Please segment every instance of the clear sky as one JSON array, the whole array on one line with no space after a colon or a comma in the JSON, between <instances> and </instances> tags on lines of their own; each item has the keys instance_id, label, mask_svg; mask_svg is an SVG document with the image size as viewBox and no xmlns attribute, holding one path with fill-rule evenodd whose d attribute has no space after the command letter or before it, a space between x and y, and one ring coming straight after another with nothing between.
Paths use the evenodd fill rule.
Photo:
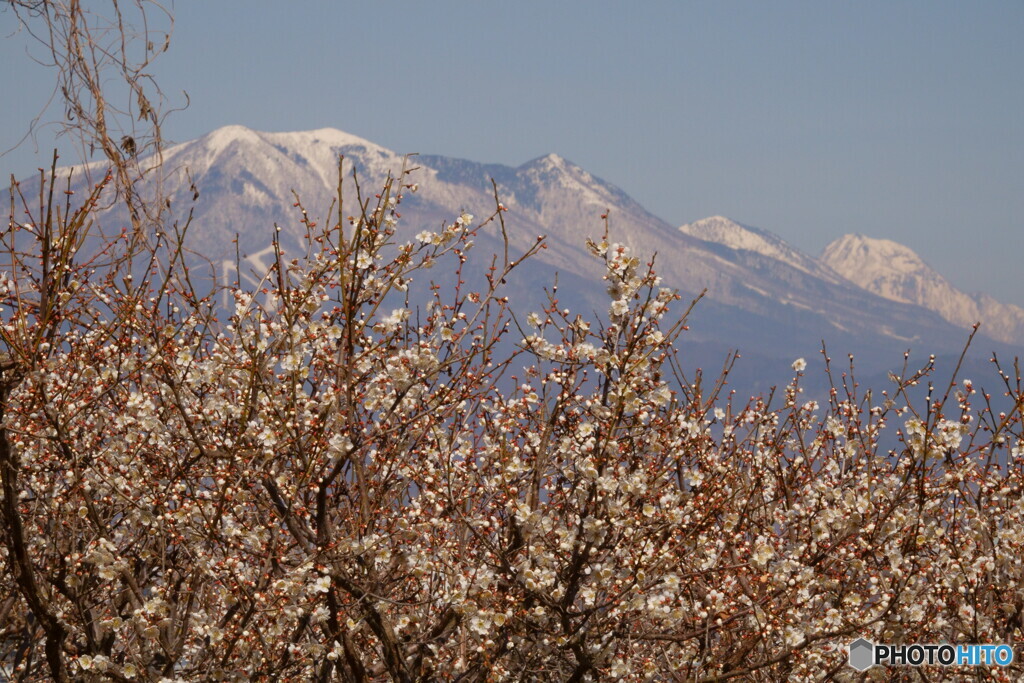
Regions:
<instances>
[{"instance_id":1,"label":"clear sky","mask_svg":"<svg viewBox=\"0 0 1024 683\"><path fill-rule=\"evenodd\" d=\"M334 126L401 152L433 153L514 165L554 151L625 190L654 213L676 225L718 213L774 232L811 254L848 231L897 240L911 247L963 289L988 291L1003 300L1024 305L1024 152L1024 2L868 1L561 2L524 0L509 3L460 1L318 2L224 2L175 2L176 25L171 50L155 63L153 73L168 94L188 91L192 106L168 119L165 137L182 142L229 123L272 132ZM30 62L10 11L0 13L0 151L15 145L48 97L53 76ZM38 154L30 141L0 159L0 173L23 176L42 163L53 143L43 134Z\"/></svg>"}]
</instances>

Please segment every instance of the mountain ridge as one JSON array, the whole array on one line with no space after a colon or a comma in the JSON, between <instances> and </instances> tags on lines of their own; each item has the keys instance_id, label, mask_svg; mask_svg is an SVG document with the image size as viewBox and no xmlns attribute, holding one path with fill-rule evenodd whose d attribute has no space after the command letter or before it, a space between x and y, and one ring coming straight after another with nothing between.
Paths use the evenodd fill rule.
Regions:
<instances>
[{"instance_id":1,"label":"mountain ridge","mask_svg":"<svg viewBox=\"0 0 1024 683\"><path fill-rule=\"evenodd\" d=\"M610 241L627 244L645 259L654 257L665 283L689 299L707 290L707 300L695 310L688 339L722 348L755 348L785 371L795 357L819 351L821 340L877 363L888 362L908 346L930 346L923 353L956 353L970 331L917 304L891 300L861 287L770 233L715 216L720 233L705 219L677 228L652 214L621 189L556 154L541 156L514 167L425 154L409 157L335 128L267 134L239 126L227 126L165 150L164 180L172 206L193 211L192 248L215 262L233 263L235 235L251 269L258 270L276 224L286 250L302 250L304 230L292 193L294 189L312 218L320 215L335 198L339 157L344 157L342 168L348 203L352 198L354 169L365 195L405 167L419 167L407 182L418 184L418 192L405 194L397 239L410 239L422 229L434 229L465 211L485 217L495 210L493 178L508 212L504 215L513 249L523 251L546 234L549 248L538 254L510 284L511 296L523 299L523 306L545 305L539 282L550 282L555 271L560 273L559 299L580 312L603 311L609 306L602 281L603 264L585 251L586 238L599 239L605 228L602 215L609 215ZM481 228L477 250L499 250L501 236L494 224ZM186 176L200 189L194 203Z\"/></svg>"},{"instance_id":2,"label":"mountain ridge","mask_svg":"<svg viewBox=\"0 0 1024 683\"><path fill-rule=\"evenodd\" d=\"M680 231L708 242L743 251L752 251L767 257L786 261L809 273L831 280L845 280L864 290L892 301L920 306L938 314L949 323L966 328L980 322L984 335L1009 344L1019 343L1024 337L1024 308L999 301L987 293L967 293L959 290L908 246L888 239L869 237L860 233L850 233L833 240L817 259L787 244L782 238L766 230L739 223L718 214L679 227Z\"/></svg>"},{"instance_id":3,"label":"mountain ridge","mask_svg":"<svg viewBox=\"0 0 1024 683\"><path fill-rule=\"evenodd\" d=\"M716 215L682 225L678 229L682 232L706 241L724 245L734 249L754 251L770 258L787 261L804 271L835 282L839 282L840 275L817 259L788 244L779 236L769 231L740 223L724 216Z\"/></svg>"},{"instance_id":4,"label":"mountain ridge","mask_svg":"<svg viewBox=\"0 0 1024 683\"><path fill-rule=\"evenodd\" d=\"M849 234L838 238L825 247L820 260L860 287L889 299L918 305L935 311L951 323L968 327L979 321L986 335L1007 343L1014 343L1024 338L1024 308L998 301L990 295L983 293L967 293L958 289L910 248L892 240L868 237L862 234Z\"/></svg>"}]
</instances>

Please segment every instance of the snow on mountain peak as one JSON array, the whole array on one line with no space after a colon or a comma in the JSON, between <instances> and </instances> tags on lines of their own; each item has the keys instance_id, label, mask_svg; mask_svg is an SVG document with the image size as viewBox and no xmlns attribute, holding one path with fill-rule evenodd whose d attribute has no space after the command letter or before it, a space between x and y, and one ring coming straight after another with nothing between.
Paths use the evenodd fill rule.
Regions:
<instances>
[{"instance_id":1,"label":"snow on mountain peak","mask_svg":"<svg viewBox=\"0 0 1024 683\"><path fill-rule=\"evenodd\" d=\"M596 215L612 206L625 202L633 202L621 190L594 176L587 171L557 154L552 153L528 162L519 167L516 172L533 188L531 194L540 196L555 193L563 193L581 207L589 207L585 213Z\"/></svg>"},{"instance_id":2,"label":"snow on mountain peak","mask_svg":"<svg viewBox=\"0 0 1024 683\"><path fill-rule=\"evenodd\" d=\"M550 153L542 158L542 161L547 165L560 168L566 166L566 160L562 157L556 153Z\"/></svg>"},{"instance_id":3,"label":"snow on mountain peak","mask_svg":"<svg viewBox=\"0 0 1024 683\"><path fill-rule=\"evenodd\" d=\"M330 127L307 131L285 132L276 133L255 131L240 125L229 125L217 129L198 140L181 144L166 150L165 161L177 157L196 172L212 167L224 153L235 157L240 167L253 171L258 167L262 169L261 175L270 175L310 173L318 177L323 188L331 190L336 186L339 155L345 155L349 169L357 159L360 173L382 178L389 173L396 174L402 170L405 160L403 156L361 137Z\"/></svg>"},{"instance_id":4,"label":"snow on mountain peak","mask_svg":"<svg viewBox=\"0 0 1024 683\"><path fill-rule=\"evenodd\" d=\"M207 153L211 158L215 157L235 143L240 142L253 144L260 142L259 133L241 125L227 125L212 131L200 139ZM168 152L172 157L176 151L191 143L185 143L171 148Z\"/></svg>"},{"instance_id":5,"label":"snow on mountain peak","mask_svg":"<svg viewBox=\"0 0 1024 683\"><path fill-rule=\"evenodd\" d=\"M724 245L734 249L745 249L776 258L787 258L789 249L778 237L757 229L742 225L723 216L716 215L681 226L679 231L703 240Z\"/></svg>"},{"instance_id":6,"label":"snow on mountain peak","mask_svg":"<svg viewBox=\"0 0 1024 683\"><path fill-rule=\"evenodd\" d=\"M824 248L821 260L840 274L861 287L891 300L924 305L934 309L937 302L949 302L960 294L949 282L927 264L909 247L886 239L872 238L859 234L848 234L837 239Z\"/></svg>"},{"instance_id":7,"label":"snow on mountain peak","mask_svg":"<svg viewBox=\"0 0 1024 683\"><path fill-rule=\"evenodd\" d=\"M532 279L552 268L565 275L565 295L579 296L589 307L606 305L599 283L603 267L579 247L604 229L602 214L607 215L612 236L646 258L656 252L667 284L687 293L709 290L707 341L738 333L757 338L764 354L789 353L799 333L818 340L826 333L849 332L854 342L875 353L894 339L927 339L946 344L955 332L932 313L913 306L896 305L869 294L817 260L797 250L774 234L716 215L676 229L651 214L620 189L553 152L514 168L428 155L410 160L420 167L415 176L420 191L406 203L402 225L412 233L468 210L482 216L493 207L491 177L498 183L501 199L510 207L508 236L519 245L533 246L536 235L547 234L549 247L524 274ZM280 235L286 247L300 249L305 229L293 204L293 189L314 217L336 197L339 156L344 155L343 177L349 178L355 168L364 189L379 184L388 172L397 176L407 157L335 128L267 134L235 124L165 151L167 182L174 206L194 210L196 229L191 232L191 247L212 259L227 258L224 272L235 267L233 239L248 259L245 273L263 273L268 263L264 258L270 235ZM875 252L899 256L907 264L915 255L893 243L877 241ZM481 243L499 245L496 225L481 231ZM1000 337L1016 341L1024 337L1024 321L1016 334ZM196 198L185 180L192 180L202 193ZM999 330L986 326L985 333L995 337ZM173 175L188 169L189 177ZM1017 319L1004 314L1008 325Z\"/></svg>"},{"instance_id":8,"label":"snow on mountain peak","mask_svg":"<svg viewBox=\"0 0 1024 683\"><path fill-rule=\"evenodd\" d=\"M738 250L745 250L785 262L798 269L833 282L838 280L835 274L811 257L796 249L777 236L767 231L738 223L724 216L716 215L678 227L679 231L692 237Z\"/></svg>"},{"instance_id":9,"label":"snow on mountain peak","mask_svg":"<svg viewBox=\"0 0 1024 683\"><path fill-rule=\"evenodd\" d=\"M888 277L894 274L908 275L912 274L927 277L941 277L909 247L887 239L873 238L858 234L847 234L830 243L823 252L822 259L839 273L866 288L870 282ZM910 301L911 299L900 298L897 300Z\"/></svg>"},{"instance_id":10,"label":"snow on mountain peak","mask_svg":"<svg viewBox=\"0 0 1024 683\"><path fill-rule=\"evenodd\" d=\"M534 159L523 164L519 169L526 170L531 170L541 172L568 172L577 167L556 153L551 153Z\"/></svg>"},{"instance_id":11,"label":"snow on mountain peak","mask_svg":"<svg viewBox=\"0 0 1024 683\"><path fill-rule=\"evenodd\" d=\"M200 142L206 156L212 159L236 144L251 146L272 145L280 151L287 150L288 155L314 159L323 156L326 151L333 156L334 150L356 147L381 157L398 157L394 152L358 136L333 128L323 128L309 131L283 132L277 133L256 131L241 125L227 125L212 131L195 142ZM171 148L166 152L171 156L194 143L186 143Z\"/></svg>"},{"instance_id":12,"label":"snow on mountain peak","mask_svg":"<svg viewBox=\"0 0 1024 683\"><path fill-rule=\"evenodd\" d=\"M1018 343L1024 335L1024 309L1013 305L1001 303L986 295L970 295L957 289L909 247L886 239L872 238L857 234L848 234L830 243L823 251L821 261L849 280L869 291L892 300L919 305L937 312L949 322L966 327L980 321L986 335L1010 343Z\"/></svg>"},{"instance_id":13,"label":"snow on mountain peak","mask_svg":"<svg viewBox=\"0 0 1024 683\"><path fill-rule=\"evenodd\" d=\"M334 149L349 147L361 147L372 152L384 152L390 156L395 153L368 140L335 128L328 127L309 131L304 131L262 134L268 139L278 144L282 144L293 150L303 153L325 147Z\"/></svg>"},{"instance_id":14,"label":"snow on mountain peak","mask_svg":"<svg viewBox=\"0 0 1024 683\"><path fill-rule=\"evenodd\" d=\"M385 149L365 139L338 129L330 127L307 131L285 132L276 133L256 131L241 125L233 124L213 130L201 139L204 145L212 152L216 153L237 141L252 143L267 142L286 146L295 151L324 146L337 147L360 146L375 151Z\"/></svg>"}]
</instances>

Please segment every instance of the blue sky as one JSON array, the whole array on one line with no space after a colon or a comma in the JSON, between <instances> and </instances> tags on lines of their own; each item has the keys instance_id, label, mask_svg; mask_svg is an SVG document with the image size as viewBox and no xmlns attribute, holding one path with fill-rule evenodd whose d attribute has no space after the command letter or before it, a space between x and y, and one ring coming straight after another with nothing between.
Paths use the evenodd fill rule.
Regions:
<instances>
[{"instance_id":1,"label":"blue sky","mask_svg":"<svg viewBox=\"0 0 1024 683\"><path fill-rule=\"evenodd\" d=\"M773 231L812 255L841 233L857 232L907 243L963 289L988 291L1000 299L1024 305L1020 260L1024 243L1024 4L1018 1L972 3L935 1L871 2L537 2L391 2L177 2L173 47L154 64L154 74L169 96L187 90L192 106L170 117L164 135L180 142L233 122L269 132L335 126L401 152L435 153L514 165L554 151L623 188L651 211L676 225L717 213ZM0 109L0 151L13 146L46 101L53 76L30 63L10 12L0 12L0 85L6 102ZM48 157L53 143L43 133L38 154L30 141L0 159L0 173L24 176Z\"/></svg>"}]
</instances>

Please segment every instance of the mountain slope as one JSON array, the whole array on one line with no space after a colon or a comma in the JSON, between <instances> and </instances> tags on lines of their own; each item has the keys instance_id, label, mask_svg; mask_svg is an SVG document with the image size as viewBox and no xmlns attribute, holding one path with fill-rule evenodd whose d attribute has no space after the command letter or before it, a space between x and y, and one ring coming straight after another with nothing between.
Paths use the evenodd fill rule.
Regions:
<instances>
[{"instance_id":1,"label":"mountain slope","mask_svg":"<svg viewBox=\"0 0 1024 683\"><path fill-rule=\"evenodd\" d=\"M513 252L522 252L546 234L548 246L510 279L508 293L517 310L534 310L547 302L544 290L558 272L560 305L586 313L605 313L609 303L602 280L603 264L584 249L586 237L599 238L605 229L601 214L609 213L610 241L629 245L645 259L653 257L666 285L691 298L706 289L708 297L695 309L687 339L712 347L756 350L763 358L774 358L785 372L795 356L813 356L824 339L835 352L858 354L859 363L889 363L909 347L924 354L958 351L968 331L917 305L891 300L864 290L770 234L719 218L695 222L681 231L650 213L620 189L554 154L515 167L428 155L407 157L363 139L334 129L287 133L263 133L232 125L164 151L163 181L176 216L193 212L189 246L225 271L234 264L236 234L244 271L260 272L276 225L284 248L291 253L305 252L301 214L294 206L293 189L313 219L336 220L326 213L335 198L339 157L344 157L344 214L355 213L355 169L363 197L373 196L389 172L397 176L404 167L418 167L406 181L419 184L418 192L404 194L398 239L409 239L425 228L434 229L466 210L481 218L495 211L493 177L501 201L510 209L505 218ZM471 265L480 279L492 253L502 249L498 228L492 223L481 230ZM436 270L421 277L452 277ZM195 202L187 178L200 190ZM117 214L102 219L117 224Z\"/></svg>"},{"instance_id":2,"label":"mountain slope","mask_svg":"<svg viewBox=\"0 0 1024 683\"><path fill-rule=\"evenodd\" d=\"M680 226L679 231L702 240L721 245L737 250L751 251L766 257L787 263L798 269L827 281L836 283L840 281L839 275L818 260L793 247L776 235L767 231L738 223L722 216L713 216Z\"/></svg>"},{"instance_id":3,"label":"mountain slope","mask_svg":"<svg viewBox=\"0 0 1024 683\"><path fill-rule=\"evenodd\" d=\"M983 333L992 338L1009 343L1019 343L1024 337L1024 309L1013 305L1001 303L987 294L967 294L957 289L945 278L926 263L910 248L892 241L850 234L843 236L829 244L822 253L821 261L859 286L891 300L915 304L934 311L953 324L966 327L981 321Z\"/></svg>"}]
</instances>

